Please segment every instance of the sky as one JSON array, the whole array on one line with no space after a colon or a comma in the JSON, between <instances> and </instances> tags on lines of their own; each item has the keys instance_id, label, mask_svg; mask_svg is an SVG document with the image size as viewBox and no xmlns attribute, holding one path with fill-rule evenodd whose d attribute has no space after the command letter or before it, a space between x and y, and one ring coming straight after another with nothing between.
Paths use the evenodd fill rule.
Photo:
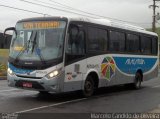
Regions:
<instances>
[{"instance_id":1,"label":"sky","mask_svg":"<svg viewBox=\"0 0 160 119\"><path fill-rule=\"evenodd\" d=\"M50 15L51 16L78 16L87 15L83 17L93 17L100 18L99 16L103 16L103 18L113 18L112 20L116 19L128 22L130 24L132 24L146 28L151 28L152 26L152 15L153 11L149 6L149 5L153 4L153 0L1 0L0 5L0 30L4 31L3 30L8 27L14 27L17 21L25 18L36 17L42 17ZM24 12L26 11L17 10L9 8L3 7L5 4L5 6L14 7L20 9L22 9L34 12L38 12L39 13ZM160 8L156 8L156 12L160 12ZM160 6L160 1L156 4ZM79 14L75 14L71 13L72 12L77 13ZM65 12L63 11L71 11L69 12ZM157 23L157 27L160 23L160 20L158 25ZM90 13L91 14L86 14L86 13ZM68 6L70 7L72 8L68 8ZM27 3L30 2L32 3ZM79 12L82 11L84 12Z\"/></svg>"}]
</instances>

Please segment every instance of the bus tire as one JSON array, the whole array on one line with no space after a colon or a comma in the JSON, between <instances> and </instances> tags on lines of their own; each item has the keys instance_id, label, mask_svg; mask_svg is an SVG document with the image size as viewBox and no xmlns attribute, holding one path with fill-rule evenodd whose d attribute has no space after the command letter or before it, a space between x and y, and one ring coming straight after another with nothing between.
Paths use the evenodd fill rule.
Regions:
<instances>
[{"instance_id":1,"label":"bus tire","mask_svg":"<svg viewBox=\"0 0 160 119\"><path fill-rule=\"evenodd\" d=\"M39 94L44 95L46 95L50 93L47 91L39 91Z\"/></svg>"},{"instance_id":2,"label":"bus tire","mask_svg":"<svg viewBox=\"0 0 160 119\"><path fill-rule=\"evenodd\" d=\"M84 97L88 97L92 96L94 92L94 87L95 89L94 84L94 82L92 77L90 76L89 75L85 81L84 88L84 90L82 90L82 94Z\"/></svg>"},{"instance_id":3,"label":"bus tire","mask_svg":"<svg viewBox=\"0 0 160 119\"><path fill-rule=\"evenodd\" d=\"M133 84L133 88L136 89L140 89L141 87L142 80L142 76L138 71L135 76L134 83Z\"/></svg>"}]
</instances>

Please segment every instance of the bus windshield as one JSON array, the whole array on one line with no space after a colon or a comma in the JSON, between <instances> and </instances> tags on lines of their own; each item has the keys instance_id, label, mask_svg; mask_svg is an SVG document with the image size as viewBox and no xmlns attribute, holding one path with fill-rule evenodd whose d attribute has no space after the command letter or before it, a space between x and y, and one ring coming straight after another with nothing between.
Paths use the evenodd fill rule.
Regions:
<instances>
[{"instance_id":1,"label":"bus windshield","mask_svg":"<svg viewBox=\"0 0 160 119\"><path fill-rule=\"evenodd\" d=\"M10 48L10 55L9 55L11 58L26 61L47 61L56 59L62 57L64 40L64 35L65 31L66 23L65 21L37 21L33 22L25 22L17 23L16 28L16 33L13 34L12 40Z\"/></svg>"}]
</instances>

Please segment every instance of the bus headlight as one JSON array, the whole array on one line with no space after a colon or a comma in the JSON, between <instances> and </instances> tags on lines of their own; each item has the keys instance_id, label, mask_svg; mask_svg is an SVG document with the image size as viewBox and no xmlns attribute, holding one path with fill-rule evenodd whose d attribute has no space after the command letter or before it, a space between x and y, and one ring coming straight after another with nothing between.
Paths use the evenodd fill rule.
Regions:
<instances>
[{"instance_id":1,"label":"bus headlight","mask_svg":"<svg viewBox=\"0 0 160 119\"><path fill-rule=\"evenodd\" d=\"M9 67L7 71L9 73L7 74L14 75L14 73L13 72Z\"/></svg>"},{"instance_id":2,"label":"bus headlight","mask_svg":"<svg viewBox=\"0 0 160 119\"><path fill-rule=\"evenodd\" d=\"M55 70L51 72L47 75L47 78L51 79L52 78L58 76L60 74L60 70Z\"/></svg>"}]
</instances>

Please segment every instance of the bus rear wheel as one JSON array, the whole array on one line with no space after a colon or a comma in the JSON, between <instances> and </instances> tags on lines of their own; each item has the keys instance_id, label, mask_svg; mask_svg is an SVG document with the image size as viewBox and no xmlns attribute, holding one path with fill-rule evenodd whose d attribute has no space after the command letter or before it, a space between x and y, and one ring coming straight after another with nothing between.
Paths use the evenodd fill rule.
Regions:
<instances>
[{"instance_id":1,"label":"bus rear wheel","mask_svg":"<svg viewBox=\"0 0 160 119\"><path fill-rule=\"evenodd\" d=\"M85 97L89 97L93 95L94 91L94 82L92 77L90 76L88 76L85 82L84 86L84 90L82 91L82 95Z\"/></svg>"},{"instance_id":2,"label":"bus rear wheel","mask_svg":"<svg viewBox=\"0 0 160 119\"><path fill-rule=\"evenodd\" d=\"M133 88L136 89L140 89L141 87L142 80L142 76L138 71L135 76L135 79L133 84Z\"/></svg>"}]
</instances>

